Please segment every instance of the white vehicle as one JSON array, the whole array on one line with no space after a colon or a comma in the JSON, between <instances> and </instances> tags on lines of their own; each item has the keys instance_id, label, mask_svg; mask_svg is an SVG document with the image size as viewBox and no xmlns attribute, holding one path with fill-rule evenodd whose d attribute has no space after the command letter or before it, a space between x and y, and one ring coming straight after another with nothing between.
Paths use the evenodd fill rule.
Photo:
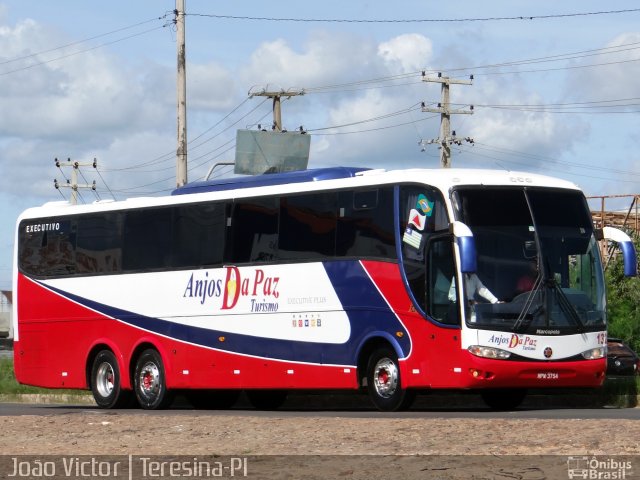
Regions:
<instances>
[{"instance_id":1,"label":"white vehicle","mask_svg":"<svg viewBox=\"0 0 640 480\"><path fill-rule=\"evenodd\" d=\"M257 407L274 407L282 403L288 390L367 389L375 406L383 411L405 408L417 390L438 388L479 390L492 408L513 408L521 402L528 387L580 387L601 385L606 371L606 307L603 271L597 241L601 233L622 243L627 275L635 275L635 253L628 236L617 230L594 231L584 194L572 183L538 175L500 171L447 169L386 171L343 168L330 168L188 184L168 196L75 206L58 202L25 211L17 221L14 286L15 368L19 382L47 387L91 388L98 405L112 408L126 403L133 393L142 408L165 408L175 390L187 390L196 403L202 398L218 407L230 406L244 389Z\"/></svg>"}]
</instances>

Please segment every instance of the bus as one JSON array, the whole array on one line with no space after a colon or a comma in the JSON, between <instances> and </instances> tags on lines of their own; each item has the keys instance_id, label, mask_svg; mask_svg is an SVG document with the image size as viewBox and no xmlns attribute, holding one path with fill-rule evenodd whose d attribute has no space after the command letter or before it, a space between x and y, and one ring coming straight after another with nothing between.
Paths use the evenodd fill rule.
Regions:
<instances>
[{"instance_id":1,"label":"bus","mask_svg":"<svg viewBox=\"0 0 640 480\"><path fill-rule=\"evenodd\" d=\"M636 275L636 256L629 236L613 228L595 230L583 192L572 183L540 175L502 171L454 169L412 169L389 171L342 166L190 183L163 197L97 202L80 206L58 201L24 211L17 220L14 262L14 366L19 383L50 388L90 389L99 407L112 408L136 403L144 409L166 408L176 393L183 393L197 405L229 409L243 391L256 408L278 408L290 391L366 391L377 410L392 411L407 408L418 392L441 389L479 392L490 408L517 408L530 388L599 387L605 378L607 330L605 284L598 240L604 237L620 244L627 276Z\"/></svg>"}]
</instances>

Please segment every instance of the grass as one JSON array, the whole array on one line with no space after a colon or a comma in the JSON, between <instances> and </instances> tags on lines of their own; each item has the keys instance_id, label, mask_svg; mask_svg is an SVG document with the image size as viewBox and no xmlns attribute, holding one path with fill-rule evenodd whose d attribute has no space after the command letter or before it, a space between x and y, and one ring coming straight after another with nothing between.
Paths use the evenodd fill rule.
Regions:
<instances>
[{"instance_id":1,"label":"grass","mask_svg":"<svg viewBox=\"0 0 640 480\"><path fill-rule=\"evenodd\" d=\"M0 359L0 395L40 394L59 394L82 395L86 395L88 392L84 390L51 389L35 387L19 384L15 377L12 359L2 358L4 359Z\"/></svg>"},{"instance_id":2,"label":"grass","mask_svg":"<svg viewBox=\"0 0 640 480\"><path fill-rule=\"evenodd\" d=\"M638 406L638 396L640 393L640 376L636 376L618 377L608 377L605 381L601 394L605 405L620 407L634 407Z\"/></svg>"}]
</instances>

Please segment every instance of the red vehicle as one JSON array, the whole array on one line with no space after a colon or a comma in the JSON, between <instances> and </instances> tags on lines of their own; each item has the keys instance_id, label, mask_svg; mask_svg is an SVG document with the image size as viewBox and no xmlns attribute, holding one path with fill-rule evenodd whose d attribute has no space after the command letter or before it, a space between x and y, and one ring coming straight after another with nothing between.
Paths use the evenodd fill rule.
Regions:
<instances>
[{"instance_id":1,"label":"red vehicle","mask_svg":"<svg viewBox=\"0 0 640 480\"><path fill-rule=\"evenodd\" d=\"M58 202L25 211L17 221L14 285L14 346L16 378L22 383L52 388L91 389L98 405L109 408L125 405L134 397L142 408L166 408L175 391L186 391L194 401L228 408L243 389L258 408L274 408L283 402L288 390L366 389L379 410L405 409L419 389L477 389L492 408L517 407L530 387L600 386L605 376L606 326L604 279L596 240L600 233L621 243L629 275L635 274L635 253L628 237L618 230L594 231L585 197L572 183L535 175L483 170L408 170L390 171L332 168L191 184L176 190L172 196L74 206ZM518 281L524 275L531 275L529 283Z\"/></svg>"}]
</instances>

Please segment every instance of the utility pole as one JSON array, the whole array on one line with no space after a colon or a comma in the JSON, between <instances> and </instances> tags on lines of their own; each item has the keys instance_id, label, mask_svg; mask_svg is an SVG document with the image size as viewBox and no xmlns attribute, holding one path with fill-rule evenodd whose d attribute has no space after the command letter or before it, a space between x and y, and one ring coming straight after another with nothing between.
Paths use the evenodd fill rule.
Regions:
<instances>
[{"instance_id":1,"label":"utility pole","mask_svg":"<svg viewBox=\"0 0 640 480\"><path fill-rule=\"evenodd\" d=\"M71 181L67 180L67 184L60 184L55 178L54 182L54 186L56 189L63 188L71 188L71 204L76 205L77 203L78 188L89 188L95 191L96 189L95 179L92 184L78 184L78 169L81 167L85 167L90 166L97 169L97 160L95 159L90 163L72 162L69 157L66 163L62 163L55 157L55 165L59 168L68 167L72 168L71 173Z\"/></svg>"},{"instance_id":2,"label":"utility pole","mask_svg":"<svg viewBox=\"0 0 640 480\"><path fill-rule=\"evenodd\" d=\"M451 143L461 144L461 141L455 137L455 132L451 136L450 116L453 114L473 114L473 106L470 106L469 110L459 109L455 110L451 110L450 105L450 85L455 84L472 85L473 77L472 75L469 80L461 80L444 77L439 72L437 78L432 78L426 77L425 72L422 72L422 80L426 82L433 82L441 84L441 101L436 108L427 108L423 102L422 112L441 113L441 118L440 133L439 138L428 141L427 144L436 143L440 145L440 159L441 167L446 168L451 168ZM463 140L473 142L473 140L467 137Z\"/></svg>"},{"instance_id":3,"label":"utility pole","mask_svg":"<svg viewBox=\"0 0 640 480\"><path fill-rule=\"evenodd\" d=\"M185 41L185 0L176 0L175 18L174 22L176 26L177 38L177 134L176 183L177 187L184 186L187 182L187 135L186 112L186 64Z\"/></svg>"},{"instance_id":4,"label":"utility pole","mask_svg":"<svg viewBox=\"0 0 640 480\"><path fill-rule=\"evenodd\" d=\"M273 100L273 124L272 129L276 132L282 132L281 98L282 97L289 98L306 94L304 90L294 91L270 91L262 90L261 92L253 93L249 91L249 97L251 98L260 96L274 99Z\"/></svg>"}]
</instances>

